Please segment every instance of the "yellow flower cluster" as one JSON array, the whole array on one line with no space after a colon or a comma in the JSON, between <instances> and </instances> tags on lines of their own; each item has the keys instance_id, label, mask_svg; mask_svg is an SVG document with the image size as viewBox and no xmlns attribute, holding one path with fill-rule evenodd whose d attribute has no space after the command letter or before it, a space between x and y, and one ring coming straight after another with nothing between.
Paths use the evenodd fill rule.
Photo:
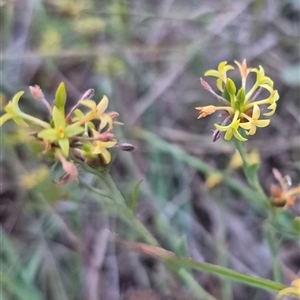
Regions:
<instances>
[{"instance_id":1,"label":"yellow flower cluster","mask_svg":"<svg viewBox=\"0 0 300 300\"><path fill-rule=\"evenodd\" d=\"M235 61L240 73L241 79L241 87L237 90L235 83L231 79L227 77L227 72L235 68L231 65L227 65L226 61L220 63L217 70L208 70L204 76L212 76L217 78L216 83L217 89L221 92L221 96L217 94L206 81L201 78L200 81L203 87L218 99L223 105L219 106L210 105L202 107L196 107L200 112L198 119L205 117L217 111L222 111L225 118L221 125L215 124L216 129L214 133L214 141L217 140L221 132L225 132L224 140L230 140L233 136L242 142L247 140L244 136L244 132L248 135L255 135L257 127L265 127L269 125L270 119L261 119L262 110L261 105L267 105L267 111L262 114L268 117L274 114L279 96L278 91L273 89L273 81L265 75L263 67L255 68L247 68L246 59L241 63ZM256 80L252 87L246 91L246 84L247 78L250 73L256 73ZM258 100L259 95L265 89L269 94L267 98Z\"/></svg>"},{"instance_id":2,"label":"yellow flower cluster","mask_svg":"<svg viewBox=\"0 0 300 300\"><path fill-rule=\"evenodd\" d=\"M54 101L52 107L45 98L41 89L37 86L30 87L30 91L33 98L45 104L49 114L49 122L46 122L22 111L19 106L19 101L24 92L18 92L7 104L4 108L5 113L0 118L0 127L7 121L11 119L20 126L27 126L32 123L39 126L40 130L32 135L42 142L45 147L44 153L52 153L61 164L66 173L64 178L62 178L62 182L66 182L70 179L75 179L77 175L77 171L70 159L70 154L86 161L101 158L104 165L108 164L111 160L111 155L108 149L113 147L117 147L122 149L122 145L117 145L117 140L112 132L113 124L123 124L113 120L119 114L115 112L106 113L109 101L105 95L98 104L91 99L95 92L91 89L87 91L70 111L66 116L65 113L66 93L65 86L62 82L57 89Z\"/></svg>"}]
</instances>

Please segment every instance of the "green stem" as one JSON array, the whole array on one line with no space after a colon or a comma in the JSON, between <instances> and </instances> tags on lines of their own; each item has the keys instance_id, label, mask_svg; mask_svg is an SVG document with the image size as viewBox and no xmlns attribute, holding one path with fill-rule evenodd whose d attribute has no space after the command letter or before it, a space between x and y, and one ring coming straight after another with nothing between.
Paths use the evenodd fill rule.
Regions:
<instances>
[{"instance_id":1,"label":"green stem","mask_svg":"<svg viewBox=\"0 0 300 300\"><path fill-rule=\"evenodd\" d=\"M274 292L277 292L285 288L286 286L282 284L266 279L259 278L237 272L224 267L222 267L207 263L200 263L188 258L172 257L164 261L168 261L173 264L173 267L177 266L180 267L186 267L201 271L212 275L232 280L233 281L241 283L262 289Z\"/></svg>"},{"instance_id":2,"label":"green stem","mask_svg":"<svg viewBox=\"0 0 300 300\"><path fill-rule=\"evenodd\" d=\"M244 146L240 140L234 139L234 143L239 153L243 163L243 170L245 175L248 182L254 189L257 193L260 198L264 203L268 203L267 198L259 182L258 177L257 171L255 172L249 172L249 168L251 167L247 161L246 154Z\"/></svg>"},{"instance_id":3,"label":"green stem","mask_svg":"<svg viewBox=\"0 0 300 300\"><path fill-rule=\"evenodd\" d=\"M125 200L116 186L109 173L107 172L103 172L102 175L102 179L109 191L109 193L114 200L120 208L121 209L120 214L122 214L122 219L126 221L131 226L139 233L141 237L143 237L145 241L151 245L155 246L159 246L159 245L157 241L143 224L137 219L132 211L127 205Z\"/></svg>"},{"instance_id":4,"label":"green stem","mask_svg":"<svg viewBox=\"0 0 300 300\"><path fill-rule=\"evenodd\" d=\"M271 225L272 225L274 217L272 210L268 215L268 217L264 225L264 234L268 244L272 259L272 267L273 279L277 282L282 282L282 278L280 265L277 258L278 239L276 239L276 234L274 230Z\"/></svg>"},{"instance_id":5,"label":"green stem","mask_svg":"<svg viewBox=\"0 0 300 300\"><path fill-rule=\"evenodd\" d=\"M246 155L244 145L239 141L235 139L235 143L237 150L238 150L243 162L243 169L246 177L249 183L255 190L258 194L262 201L269 206L270 206L266 196L259 182L257 172L253 172L249 173L250 166L246 159ZM265 229L264 231L265 237L268 243L269 249L271 253L273 262L272 265L273 273L273 277L275 281L280 282L281 280L281 270L276 258L276 241L275 232L270 228L269 224L272 224L273 217L272 211L268 210L268 216L265 225Z\"/></svg>"},{"instance_id":6,"label":"green stem","mask_svg":"<svg viewBox=\"0 0 300 300\"><path fill-rule=\"evenodd\" d=\"M49 128L51 127L50 124L39 119L25 113L21 112L20 114L19 112L19 117L20 117L25 120L30 121L30 122L40 126L44 128Z\"/></svg>"}]
</instances>

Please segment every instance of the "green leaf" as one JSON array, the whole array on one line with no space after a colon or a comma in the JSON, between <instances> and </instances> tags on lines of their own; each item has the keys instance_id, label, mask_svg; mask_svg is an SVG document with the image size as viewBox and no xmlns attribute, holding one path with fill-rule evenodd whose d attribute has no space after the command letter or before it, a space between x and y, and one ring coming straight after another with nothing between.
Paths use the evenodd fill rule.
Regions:
<instances>
[{"instance_id":1,"label":"green leaf","mask_svg":"<svg viewBox=\"0 0 300 300\"><path fill-rule=\"evenodd\" d=\"M186 239L186 235L182 235L182 236L176 239L175 242L174 249L175 254L182 257L186 257L188 255L186 247L187 242Z\"/></svg>"},{"instance_id":2,"label":"green leaf","mask_svg":"<svg viewBox=\"0 0 300 300\"><path fill-rule=\"evenodd\" d=\"M222 92L222 97L230 103L231 98L229 93L228 93L227 89L224 89L223 94Z\"/></svg>"},{"instance_id":3,"label":"green leaf","mask_svg":"<svg viewBox=\"0 0 300 300\"><path fill-rule=\"evenodd\" d=\"M24 300L41 300L42 298L38 291L32 286L27 286L21 279L17 278L13 278L8 274L4 272L1 273L0 280L1 290L3 289L7 291L12 295L15 296L13 299Z\"/></svg>"},{"instance_id":4,"label":"green leaf","mask_svg":"<svg viewBox=\"0 0 300 300\"><path fill-rule=\"evenodd\" d=\"M209 274L213 275L218 277L225 278L232 281L241 283L250 286L255 287L273 292L277 292L281 290L287 286L267 279L264 279L237 272L231 269L208 263L200 263L188 258L174 257L170 256L170 258L164 259L162 260L168 263L173 265L175 267L179 267L190 268Z\"/></svg>"},{"instance_id":5,"label":"green leaf","mask_svg":"<svg viewBox=\"0 0 300 300\"><path fill-rule=\"evenodd\" d=\"M67 96L66 93L65 85L62 81L57 89L55 97L54 104L59 110L64 116L64 110Z\"/></svg>"},{"instance_id":6,"label":"green leaf","mask_svg":"<svg viewBox=\"0 0 300 300\"><path fill-rule=\"evenodd\" d=\"M142 181L137 181L139 182L136 182L132 190L128 205L131 210L132 210L134 214L135 213L138 200L139 187Z\"/></svg>"},{"instance_id":7,"label":"green leaf","mask_svg":"<svg viewBox=\"0 0 300 300\"><path fill-rule=\"evenodd\" d=\"M252 180L256 179L257 173L259 166L259 164L254 164L250 165L247 165L246 169L245 167L245 171L247 178L248 178Z\"/></svg>"},{"instance_id":8,"label":"green leaf","mask_svg":"<svg viewBox=\"0 0 300 300\"><path fill-rule=\"evenodd\" d=\"M300 232L300 217L296 217L293 221L293 227L299 234Z\"/></svg>"},{"instance_id":9,"label":"green leaf","mask_svg":"<svg viewBox=\"0 0 300 300\"><path fill-rule=\"evenodd\" d=\"M59 180L63 175L65 173L62 167L62 164L60 162L56 162L51 168L50 172L51 176L51 180L56 183L59 181Z\"/></svg>"},{"instance_id":10,"label":"green leaf","mask_svg":"<svg viewBox=\"0 0 300 300\"><path fill-rule=\"evenodd\" d=\"M238 107L242 107L245 101L245 92L244 88L240 88L238 91L236 99Z\"/></svg>"},{"instance_id":11,"label":"green leaf","mask_svg":"<svg viewBox=\"0 0 300 300\"><path fill-rule=\"evenodd\" d=\"M226 89L230 95L235 96L236 90L236 88L234 83L229 77L226 82Z\"/></svg>"}]
</instances>

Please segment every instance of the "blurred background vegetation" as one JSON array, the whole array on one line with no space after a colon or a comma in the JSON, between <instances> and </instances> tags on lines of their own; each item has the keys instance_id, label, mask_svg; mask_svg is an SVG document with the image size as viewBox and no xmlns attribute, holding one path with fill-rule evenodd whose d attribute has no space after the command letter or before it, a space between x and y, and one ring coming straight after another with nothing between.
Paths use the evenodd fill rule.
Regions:
<instances>
[{"instance_id":1,"label":"blurred background vegetation","mask_svg":"<svg viewBox=\"0 0 300 300\"><path fill-rule=\"evenodd\" d=\"M288 284L292 274L300 270L299 244L289 226L291 218L300 211L281 212L276 223L271 227L265 223L265 216L245 180L239 164L235 157L233 145L221 139L212 144L212 126L217 120L217 115L198 121L195 107L211 104L215 100L200 87L199 79L207 69L215 69L220 61L247 60L249 67L263 65L267 75L273 79L280 96L277 112L272 118L271 125L259 131L246 142L248 151L259 152L261 163L259 175L266 194L273 180L272 168L278 168L282 174L289 174L294 184L300 182L300 122L299 87L300 81L299 36L300 0L246 0L242 1L224 0L108 0L1 0L0 4L1 52L1 107L19 90L27 91L20 102L25 111L46 117L46 109L30 97L28 86L37 84L42 88L46 98L52 100L58 84L65 81L68 94L68 106L72 106L88 88L94 88L96 92L95 100L99 101L105 93L110 100L110 109L120 113L119 120L126 124L116 129L116 135L120 141L133 143L138 148L132 153L116 152L111 172L125 198L133 200L139 183L136 215L149 229L164 248L201 262L209 262L259 277L274 279L274 264L280 269L281 281ZM7 123L1 130L1 194L0 211L1 233L1 299L93 300L98 299L274 299L274 295L198 272L192 272L195 279L213 297L191 295L189 286L156 260L121 247L109 240L108 229L126 240L137 241L137 237L115 215L116 208L102 207L85 187L73 182L59 187L51 181L50 171L51 163L42 157L40 146L29 137L27 129L17 129L13 123ZM85 176L85 183L97 185L92 177ZM270 231L276 238L270 240Z\"/></svg>"}]
</instances>

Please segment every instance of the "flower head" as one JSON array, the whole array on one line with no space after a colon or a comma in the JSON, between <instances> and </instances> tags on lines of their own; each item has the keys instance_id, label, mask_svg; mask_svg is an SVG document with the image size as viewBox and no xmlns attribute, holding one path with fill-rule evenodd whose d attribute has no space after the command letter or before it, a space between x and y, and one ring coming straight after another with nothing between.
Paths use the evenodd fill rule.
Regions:
<instances>
[{"instance_id":1,"label":"flower head","mask_svg":"<svg viewBox=\"0 0 300 300\"><path fill-rule=\"evenodd\" d=\"M46 154L58 161L64 173L59 179L57 183L65 183L76 178L78 173L76 167L70 160L76 158L86 161L102 158L102 164L106 165L110 163L111 159L111 155L109 149L116 146L117 149L128 151L134 150L134 146L126 143L117 145L117 141L112 131L114 124L123 124L113 120L118 116L118 112L106 112L109 102L108 98L105 95L98 104L91 99L94 95L94 90L90 89L85 92L77 103L65 114L67 95L64 83L61 83L56 91L54 100L51 106L47 101L42 90L36 85L29 88L32 97L37 100L45 104L48 110L50 122L46 122L23 112L19 107L18 103L24 92L17 93L13 98L4 108L5 113L0 118L0 127L8 120L11 119L19 125L24 125L28 122L37 125L34 132L29 135L36 138L42 144L44 149L42 153ZM84 107L88 107L87 113L81 110Z\"/></svg>"},{"instance_id":2,"label":"flower head","mask_svg":"<svg viewBox=\"0 0 300 300\"><path fill-rule=\"evenodd\" d=\"M296 199L300 197L300 183L297 187L291 188L290 189L291 182L290 178L287 176L282 176L280 172L276 169L273 169L273 174L277 181L278 181L278 185L272 184L270 188L270 192L271 198L273 205L278 206L283 206L283 208L293 207L295 203Z\"/></svg>"},{"instance_id":3,"label":"flower head","mask_svg":"<svg viewBox=\"0 0 300 300\"><path fill-rule=\"evenodd\" d=\"M218 78L216 83L218 90L223 93L219 96L204 79L200 79L201 85L221 102L223 106L217 106L211 105L195 108L200 111L199 118L202 118L214 113L216 111L223 111L224 120L221 125L215 124L216 130L213 137L214 141L220 136L220 132L225 132L224 140L229 140L233 137L241 141L246 141L245 135L254 135L258 127L267 127L270 123L270 119L261 119L261 116L270 116L274 114L279 96L278 91L273 89L273 82L270 78L266 76L263 67L253 68L248 68L245 60L241 63L235 61L240 73L241 79L241 87L237 88L235 84L231 79L227 77L227 72L235 68L225 62L220 63L217 70L210 70L205 73L205 76L213 76ZM256 81L250 89L246 91L246 84L247 78L250 73L256 73ZM257 99L263 90L267 91L269 94L267 98L261 100ZM262 113L261 105L267 105L267 112Z\"/></svg>"}]
</instances>

